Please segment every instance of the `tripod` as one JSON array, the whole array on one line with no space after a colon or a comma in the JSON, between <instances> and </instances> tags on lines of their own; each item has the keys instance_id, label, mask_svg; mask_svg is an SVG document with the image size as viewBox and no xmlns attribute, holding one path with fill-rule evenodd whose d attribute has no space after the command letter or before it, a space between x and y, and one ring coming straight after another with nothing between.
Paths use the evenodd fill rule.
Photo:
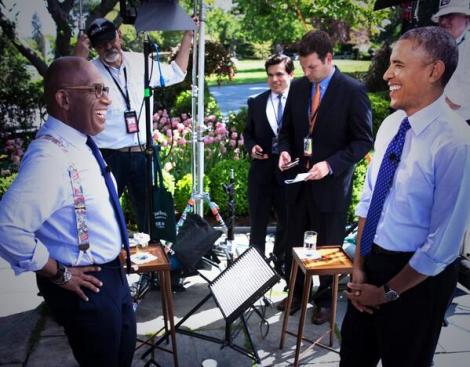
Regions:
<instances>
[{"instance_id":1,"label":"tripod","mask_svg":"<svg viewBox=\"0 0 470 367\"><path fill-rule=\"evenodd\" d=\"M253 306L254 302L258 299L279 280L279 276L269 265L266 259L253 247L247 250L213 280L209 282L210 293L191 309L175 326L175 332L220 344L224 347L227 346L260 364L260 359L250 333L245 315L245 311ZM185 322L211 298L213 297L225 320L225 331L223 339L180 328ZM234 343L235 338L231 328L232 324L239 319L242 327L247 337L248 349ZM144 358L168 338L168 331L141 357Z\"/></svg>"}]
</instances>

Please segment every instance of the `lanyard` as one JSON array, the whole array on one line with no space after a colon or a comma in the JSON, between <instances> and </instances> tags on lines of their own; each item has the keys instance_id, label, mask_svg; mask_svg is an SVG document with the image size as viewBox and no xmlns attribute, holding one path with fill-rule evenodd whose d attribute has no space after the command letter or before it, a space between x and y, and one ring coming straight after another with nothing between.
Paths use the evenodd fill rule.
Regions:
<instances>
[{"instance_id":1,"label":"lanyard","mask_svg":"<svg viewBox=\"0 0 470 367\"><path fill-rule=\"evenodd\" d=\"M321 86L319 91L320 95L320 103L317 108L315 112L312 114L311 107L312 99L314 96L314 90L315 84L312 84L309 102L310 102L308 108L309 124L309 134L307 135L311 135L315 126L316 122L317 115L320 107L322 98L321 93Z\"/></svg>"},{"instance_id":2,"label":"lanyard","mask_svg":"<svg viewBox=\"0 0 470 367\"><path fill-rule=\"evenodd\" d=\"M126 104L127 110L127 112L131 110L129 94L127 86L127 74L126 67L124 67L123 72L124 70L125 84L125 88L126 92L125 94L119 83L115 78L112 73L110 69L107 65L102 62L103 65L106 69L110 75L121 94Z\"/></svg>"}]
</instances>

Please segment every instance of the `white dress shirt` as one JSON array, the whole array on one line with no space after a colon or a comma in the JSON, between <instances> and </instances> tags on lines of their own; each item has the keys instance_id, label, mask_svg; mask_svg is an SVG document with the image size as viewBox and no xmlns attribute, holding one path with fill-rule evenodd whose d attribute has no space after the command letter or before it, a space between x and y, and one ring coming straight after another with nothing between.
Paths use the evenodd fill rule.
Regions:
<instances>
[{"instance_id":1,"label":"white dress shirt","mask_svg":"<svg viewBox=\"0 0 470 367\"><path fill-rule=\"evenodd\" d=\"M109 67L109 69L118 83L119 83L123 92L126 93L126 88L124 68L126 70L127 78L127 86L130 102L130 109L136 111L138 117L141 110L139 122L139 134L135 133L128 134L124 118L124 113L127 109L125 100L107 69L99 58L92 60L92 62L98 69L104 81L105 85L109 87L109 97L113 102L108 108L106 118L106 125L104 131L93 138L99 148L117 149L139 145L139 139L141 144L145 144L146 140L145 115L145 107L141 108L144 98L144 57L142 53L128 52L123 52L123 61L120 68ZM184 80L186 74L182 71L178 65L173 61L170 65L162 63L160 65L165 84L167 86L178 83ZM149 69L152 73L150 86L160 86L160 76L158 64L155 62L150 63ZM149 105L153 106L153 97Z\"/></svg>"},{"instance_id":2,"label":"white dress shirt","mask_svg":"<svg viewBox=\"0 0 470 367\"><path fill-rule=\"evenodd\" d=\"M409 264L419 273L431 276L438 274L458 256L464 232L470 221L470 129L465 122L446 105L443 95L438 100L408 117L411 126L406 135L403 151L393 184L385 202L374 240L381 247L393 251L415 252ZM397 132L405 115L404 111L398 110L383 121L376 138L373 160L368 169L361 200L356 209L356 214L360 217L366 218L380 165L388 145Z\"/></svg>"},{"instance_id":3,"label":"white dress shirt","mask_svg":"<svg viewBox=\"0 0 470 367\"><path fill-rule=\"evenodd\" d=\"M79 173L85 199L91 251L97 265L109 262L118 256L121 246L121 236L108 190L98 164L90 149L86 144L86 136L51 116L38 132L37 136L50 135L65 142L67 153L51 141L44 139L36 139L29 146L22 161L18 176L0 202L0 256L9 262L16 274L27 271L36 271L43 268L49 256L67 265L74 265L78 259L79 251L71 182L68 171L69 163L74 163ZM86 255L80 265L90 265Z\"/></svg>"},{"instance_id":4,"label":"white dress shirt","mask_svg":"<svg viewBox=\"0 0 470 367\"><path fill-rule=\"evenodd\" d=\"M278 123L277 118L278 114L279 96L280 94L271 91L266 108L266 114L270 125L272 129L275 136L277 136L279 128L278 127ZM289 87L282 93L281 104L282 102L283 111L285 110L285 106L287 98L289 91Z\"/></svg>"}]
</instances>

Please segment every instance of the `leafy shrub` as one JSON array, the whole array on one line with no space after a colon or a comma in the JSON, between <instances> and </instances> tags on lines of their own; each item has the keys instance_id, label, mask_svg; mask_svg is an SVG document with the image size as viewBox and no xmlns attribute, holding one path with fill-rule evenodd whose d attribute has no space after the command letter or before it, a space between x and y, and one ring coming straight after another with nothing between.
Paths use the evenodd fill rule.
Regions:
<instances>
[{"instance_id":1,"label":"leafy shrub","mask_svg":"<svg viewBox=\"0 0 470 367\"><path fill-rule=\"evenodd\" d=\"M243 216L248 214L248 199L247 188L249 165L248 160L244 159L237 160L225 159L215 164L209 174L210 180L210 194L213 200L220 208L223 215L227 215L228 208L227 201L227 195L222 185L230 182L230 170L234 168L235 182L235 189L236 211L236 216Z\"/></svg>"},{"instance_id":2,"label":"leafy shrub","mask_svg":"<svg viewBox=\"0 0 470 367\"><path fill-rule=\"evenodd\" d=\"M390 43L386 42L378 49L373 58L366 76L364 80L367 89L371 92L376 92L388 90L387 82L383 78L383 76L388 67L391 53Z\"/></svg>"},{"instance_id":3,"label":"leafy shrub","mask_svg":"<svg viewBox=\"0 0 470 367\"><path fill-rule=\"evenodd\" d=\"M240 133L244 130L247 120L247 115L248 111L247 107L242 107L239 111L238 113L230 113L228 117L228 123L230 127L235 129L236 131Z\"/></svg>"},{"instance_id":4,"label":"leafy shrub","mask_svg":"<svg viewBox=\"0 0 470 367\"><path fill-rule=\"evenodd\" d=\"M378 130L382 122L391 112L390 108L390 104L388 96L388 92L377 92L375 93L368 93L369 98L371 102L372 109L373 127L373 136L375 137Z\"/></svg>"},{"instance_id":5,"label":"leafy shrub","mask_svg":"<svg viewBox=\"0 0 470 367\"><path fill-rule=\"evenodd\" d=\"M28 70L28 62L7 39L4 33L0 38L0 136L7 132L14 132L20 129L31 129L34 123L38 121L42 113L44 113L44 106L42 86L42 82L38 81L32 81L31 73Z\"/></svg>"},{"instance_id":6,"label":"leafy shrub","mask_svg":"<svg viewBox=\"0 0 470 367\"><path fill-rule=\"evenodd\" d=\"M169 172L167 170L163 169L162 172L164 184L164 186L173 196L175 193L175 179L173 175Z\"/></svg>"},{"instance_id":7,"label":"leafy shrub","mask_svg":"<svg viewBox=\"0 0 470 367\"><path fill-rule=\"evenodd\" d=\"M174 198L175 208L177 212L182 212L186 206L189 199L190 199L192 191L192 175L193 174L189 173L185 175L180 179L176 183ZM210 180L209 176L205 175L204 178L204 191L208 193L210 185ZM207 211L209 209L207 206Z\"/></svg>"},{"instance_id":8,"label":"leafy shrub","mask_svg":"<svg viewBox=\"0 0 470 367\"><path fill-rule=\"evenodd\" d=\"M0 177L0 200L11 185L15 179L17 175L17 173L14 173L8 176Z\"/></svg>"},{"instance_id":9,"label":"leafy shrub","mask_svg":"<svg viewBox=\"0 0 470 367\"><path fill-rule=\"evenodd\" d=\"M191 119L188 114L183 113L178 117L170 117L166 110L161 110L153 115L154 127L154 141L162 146L162 158L166 170L171 171L177 181L186 174L191 171ZM234 127L230 127L228 123L218 121L216 115L211 115L204 118L204 122L207 129L204 134L203 141L204 145L204 164L206 173L214 166L214 164L222 159L238 159L244 155L243 142L241 135Z\"/></svg>"},{"instance_id":10,"label":"leafy shrub","mask_svg":"<svg viewBox=\"0 0 470 367\"><path fill-rule=\"evenodd\" d=\"M219 81L227 76L231 81L235 73L236 69L234 63L231 58L229 50L222 45L221 43L208 40L205 44L205 75L208 76L214 74L217 76L217 80Z\"/></svg>"},{"instance_id":11,"label":"leafy shrub","mask_svg":"<svg viewBox=\"0 0 470 367\"><path fill-rule=\"evenodd\" d=\"M180 93L176 98L174 106L171 110L171 115L180 115L184 113L190 113L192 108L192 94L190 90L185 90ZM213 96L208 93L206 93L204 100L204 109L206 115L213 115L220 116L221 114L220 109L216 101Z\"/></svg>"},{"instance_id":12,"label":"leafy shrub","mask_svg":"<svg viewBox=\"0 0 470 367\"><path fill-rule=\"evenodd\" d=\"M355 214L355 209L360 199L364 182L366 176L368 164L370 159L369 155L364 158L356 165L352 181L352 196L350 205L348 209L347 215L347 219L348 225L358 220Z\"/></svg>"}]
</instances>

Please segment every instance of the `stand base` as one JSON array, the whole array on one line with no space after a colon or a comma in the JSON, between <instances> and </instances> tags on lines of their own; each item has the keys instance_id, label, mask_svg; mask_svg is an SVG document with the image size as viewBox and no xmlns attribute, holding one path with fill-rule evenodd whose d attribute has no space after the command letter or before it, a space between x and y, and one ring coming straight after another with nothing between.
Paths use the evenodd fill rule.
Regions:
<instances>
[{"instance_id":1,"label":"stand base","mask_svg":"<svg viewBox=\"0 0 470 367\"><path fill-rule=\"evenodd\" d=\"M252 339L244 315L240 316L250 347L250 349L247 349L233 343L231 339L230 324L226 324L226 335L224 339L210 336L181 328L182 324L198 310L205 303L213 296L209 294L204 298L179 321L175 326L176 333L178 333L208 341L222 345L222 348L227 346L251 359L257 363L261 363L258 353ZM169 335L169 330L141 356L143 360L148 354L153 353L154 349L157 349L162 342L167 339Z\"/></svg>"}]
</instances>

